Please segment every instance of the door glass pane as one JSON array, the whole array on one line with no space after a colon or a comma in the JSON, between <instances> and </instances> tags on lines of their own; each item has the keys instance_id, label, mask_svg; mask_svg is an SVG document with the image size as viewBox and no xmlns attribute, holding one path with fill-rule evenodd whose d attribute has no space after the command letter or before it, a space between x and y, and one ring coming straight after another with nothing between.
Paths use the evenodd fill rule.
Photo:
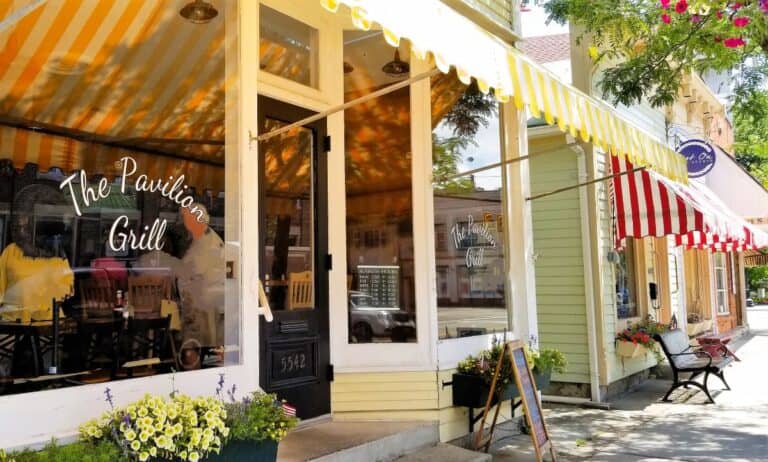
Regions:
<instances>
[{"instance_id":1,"label":"door glass pane","mask_svg":"<svg viewBox=\"0 0 768 462\"><path fill-rule=\"evenodd\" d=\"M318 64L318 31L308 25L268 7L260 5L260 68L265 71L310 87L317 88Z\"/></svg>"},{"instance_id":2,"label":"door glass pane","mask_svg":"<svg viewBox=\"0 0 768 462\"><path fill-rule=\"evenodd\" d=\"M492 168L472 174L468 172L501 162L500 127L496 99L491 95L483 94L475 84L465 85L452 73L433 77L431 83L431 93L433 129L432 136L433 175L438 316L440 338L461 337L507 331L508 325L505 292L505 264L502 207L503 188L500 167Z\"/></svg>"},{"instance_id":3,"label":"door glass pane","mask_svg":"<svg viewBox=\"0 0 768 462\"><path fill-rule=\"evenodd\" d=\"M346 183L346 208L348 276L349 341L355 343L382 342L416 342L411 176L410 89L406 87L345 111ZM351 100L407 78L409 70L407 45L404 40L398 50L386 44L380 31L348 31L344 33L345 100Z\"/></svg>"},{"instance_id":4,"label":"door glass pane","mask_svg":"<svg viewBox=\"0 0 768 462\"><path fill-rule=\"evenodd\" d=\"M261 143L259 149L264 157L265 219L264 234L264 284L273 310L314 309L314 254L313 250L314 228L313 185L312 165L314 136L311 129L297 127L287 132L269 139ZM267 118L262 134L284 126L284 122Z\"/></svg>"}]
</instances>

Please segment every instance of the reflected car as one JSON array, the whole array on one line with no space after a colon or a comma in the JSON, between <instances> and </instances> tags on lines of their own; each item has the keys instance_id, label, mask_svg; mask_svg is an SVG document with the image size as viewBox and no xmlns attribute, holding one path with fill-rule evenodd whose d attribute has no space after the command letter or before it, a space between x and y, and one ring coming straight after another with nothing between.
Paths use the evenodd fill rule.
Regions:
<instances>
[{"instance_id":1,"label":"reflected car","mask_svg":"<svg viewBox=\"0 0 768 462\"><path fill-rule=\"evenodd\" d=\"M349 291L349 310L350 340L356 343L365 343L373 341L374 337L390 337L394 341L406 341L410 337L415 337L415 323L414 316L397 307L376 307L373 297L365 293L357 291Z\"/></svg>"},{"instance_id":2,"label":"reflected car","mask_svg":"<svg viewBox=\"0 0 768 462\"><path fill-rule=\"evenodd\" d=\"M746 302L747 307L751 307L755 306L753 299L747 297Z\"/></svg>"}]
</instances>

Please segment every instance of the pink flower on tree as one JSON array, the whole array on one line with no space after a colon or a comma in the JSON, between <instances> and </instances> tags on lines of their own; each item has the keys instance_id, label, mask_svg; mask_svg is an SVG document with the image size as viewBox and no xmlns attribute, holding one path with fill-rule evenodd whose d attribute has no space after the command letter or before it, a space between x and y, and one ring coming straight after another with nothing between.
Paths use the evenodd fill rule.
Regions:
<instances>
[{"instance_id":1,"label":"pink flower on tree","mask_svg":"<svg viewBox=\"0 0 768 462\"><path fill-rule=\"evenodd\" d=\"M697 23L701 22L701 18L698 14L694 14L693 16L692 14L691 20L692 22Z\"/></svg>"},{"instance_id":2,"label":"pink flower on tree","mask_svg":"<svg viewBox=\"0 0 768 462\"><path fill-rule=\"evenodd\" d=\"M668 9L670 5L671 0L660 0L661 7L664 9Z\"/></svg>"},{"instance_id":3,"label":"pink flower on tree","mask_svg":"<svg viewBox=\"0 0 768 462\"><path fill-rule=\"evenodd\" d=\"M722 11L718 11L716 12L716 16L718 19L722 19L723 17L724 16Z\"/></svg>"},{"instance_id":4,"label":"pink flower on tree","mask_svg":"<svg viewBox=\"0 0 768 462\"><path fill-rule=\"evenodd\" d=\"M744 27L748 25L750 20L748 17L737 17L733 19L733 25L739 28L740 28Z\"/></svg>"},{"instance_id":5,"label":"pink flower on tree","mask_svg":"<svg viewBox=\"0 0 768 462\"><path fill-rule=\"evenodd\" d=\"M768 15L768 0L760 0L760 7L766 15L767 13Z\"/></svg>"},{"instance_id":6,"label":"pink flower on tree","mask_svg":"<svg viewBox=\"0 0 768 462\"><path fill-rule=\"evenodd\" d=\"M678 14L682 14L686 12L688 8L688 4L686 0L679 0L675 5L675 10Z\"/></svg>"},{"instance_id":7,"label":"pink flower on tree","mask_svg":"<svg viewBox=\"0 0 768 462\"><path fill-rule=\"evenodd\" d=\"M747 43L741 38L728 38L723 41L724 46L728 48L737 48L741 46L743 46Z\"/></svg>"},{"instance_id":8,"label":"pink flower on tree","mask_svg":"<svg viewBox=\"0 0 768 462\"><path fill-rule=\"evenodd\" d=\"M671 19L670 15L666 14L662 14L661 18L663 23L665 24L669 24L671 23Z\"/></svg>"},{"instance_id":9,"label":"pink flower on tree","mask_svg":"<svg viewBox=\"0 0 768 462\"><path fill-rule=\"evenodd\" d=\"M743 7L743 4L739 2L735 2L732 6L732 9L735 11L737 11Z\"/></svg>"}]
</instances>

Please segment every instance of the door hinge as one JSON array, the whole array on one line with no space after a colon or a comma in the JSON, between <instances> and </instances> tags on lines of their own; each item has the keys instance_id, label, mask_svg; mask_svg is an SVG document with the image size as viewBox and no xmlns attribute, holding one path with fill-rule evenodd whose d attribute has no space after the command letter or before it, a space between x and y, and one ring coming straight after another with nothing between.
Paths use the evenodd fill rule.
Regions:
<instances>
[{"instance_id":1,"label":"door hinge","mask_svg":"<svg viewBox=\"0 0 768 462\"><path fill-rule=\"evenodd\" d=\"M332 254L327 254L325 260L325 264L326 270L328 270L329 271L333 269L333 263Z\"/></svg>"},{"instance_id":2,"label":"door hinge","mask_svg":"<svg viewBox=\"0 0 768 462\"><path fill-rule=\"evenodd\" d=\"M327 380L330 382L334 381L334 368L333 364L328 364L327 367Z\"/></svg>"},{"instance_id":3,"label":"door hinge","mask_svg":"<svg viewBox=\"0 0 768 462\"><path fill-rule=\"evenodd\" d=\"M331 136L328 135L323 137L323 149L326 153L331 151Z\"/></svg>"}]
</instances>

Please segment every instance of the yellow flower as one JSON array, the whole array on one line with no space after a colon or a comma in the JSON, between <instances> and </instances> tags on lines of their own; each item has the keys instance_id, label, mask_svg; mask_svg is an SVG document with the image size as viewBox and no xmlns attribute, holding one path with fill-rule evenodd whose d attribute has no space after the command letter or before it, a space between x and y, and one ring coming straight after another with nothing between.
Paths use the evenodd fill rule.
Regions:
<instances>
[{"instance_id":1,"label":"yellow flower","mask_svg":"<svg viewBox=\"0 0 768 462\"><path fill-rule=\"evenodd\" d=\"M136 434L134 430L130 429L127 429L129 430L125 432L124 435L127 441L132 441L136 438Z\"/></svg>"},{"instance_id":2,"label":"yellow flower","mask_svg":"<svg viewBox=\"0 0 768 462\"><path fill-rule=\"evenodd\" d=\"M139 460L140 462L144 462L148 460L150 455L148 452L144 451L139 454Z\"/></svg>"},{"instance_id":3,"label":"yellow flower","mask_svg":"<svg viewBox=\"0 0 768 462\"><path fill-rule=\"evenodd\" d=\"M135 441L132 441L130 446L133 451L137 451L140 449L141 445L139 441L137 440L133 440Z\"/></svg>"},{"instance_id":4,"label":"yellow flower","mask_svg":"<svg viewBox=\"0 0 768 462\"><path fill-rule=\"evenodd\" d=\"M150 435L150 433L146 431L142 431L139 435L139 439L142 443L147 441L149 439Z\"/></svg>"},{"instance_id":5,"label":"yellow flower","mask_svg":"<svg viewBox=\"0 0 768 462\"><path fill-rule=\"evenodd\" d=\"M183 460L186 460L187 458L187 451L184 450L179 453L179 457Z\"/></svg>"},{"instance_id":6,"label":"yellow flower","mask_svg":"<svg viewBox=\"0 0 768 462\"><path fill-rule=\"evenodd\" d=\"M192 462L198 462L199 458L200 457L198 452L191 452L189 455L189 461Z\"/></svg>"},{"instance_id":7,"label":"yellow flower","mask_svg":"<svg viewBox=\"0 0 768 462\"><path fill-rule=\"evenodd\" d=\"M149 448L149 454L153 457L155 457L157 454L157 448L153 446Z\"/></svg>"}]
</instances>

